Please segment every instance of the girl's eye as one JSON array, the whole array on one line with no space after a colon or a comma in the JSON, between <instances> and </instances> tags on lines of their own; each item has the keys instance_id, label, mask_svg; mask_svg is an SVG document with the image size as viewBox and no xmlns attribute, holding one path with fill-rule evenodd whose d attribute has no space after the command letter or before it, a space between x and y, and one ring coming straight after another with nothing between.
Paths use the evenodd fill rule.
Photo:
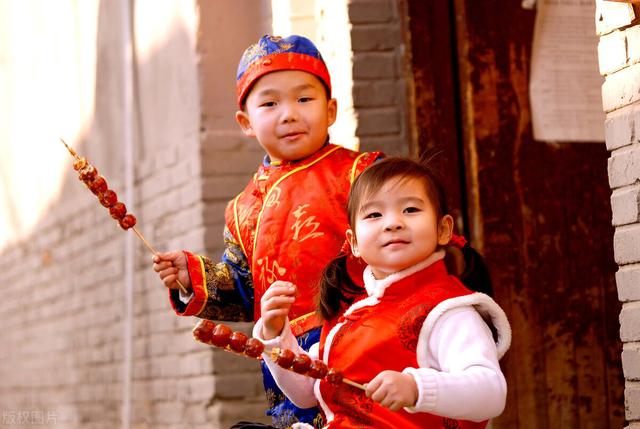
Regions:
<instances>
[{"instance_id":1,"label":"girl's eye","mask_svg":"<svg viewBox=\"0 0 640 429\"><path fill-rule=\"evenodd\" d=\"M365 219L377 218L382 216L381 213L377 212L372 212L365 215L364 218Z\"/></svg>"},{"instance_id":2,"label":"girl's eye","mask_svg":"<svg viewBox=\"0 0 640 429\"><path fill-rule=\"evenodd\" d=\"M408 207L404 209L405 214L406 213L416 213L422 211L419 208L415 207Z\"/></svg>"}]
</instances>

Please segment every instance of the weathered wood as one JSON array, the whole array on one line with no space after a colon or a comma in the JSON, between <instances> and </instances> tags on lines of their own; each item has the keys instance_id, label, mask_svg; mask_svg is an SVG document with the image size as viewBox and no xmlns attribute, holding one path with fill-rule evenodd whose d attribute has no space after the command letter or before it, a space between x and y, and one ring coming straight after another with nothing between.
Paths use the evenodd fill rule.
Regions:
<instances>
[{"instance_id":1,"label":"weathered wood","mask_svg":"<svg viewBox=\"0 0 640 429\"><path fill-rule=\"evenodd\" d=\"M419 152L435 151L438 155L434 158L443 177L444 186L448 189L447 202L450 210L456 221L456 225L460 233L464 233L464 199L462 191L464 178L460 176L460 151L461 137L458 132L457 122L457 87L455 67L455 42L451 37L452 28L450 24L450 17L452 13L452 6L449 2L437 1L410 1L408 5L408 24L411 42L411 66L414 77L413 98L414 123Z\"/></svg>"},{"instance_id":2,"label":"weathered wood","mask_svg":"<svg viewBox=\"0 0 640 429\"><path fill-rule=\"evenodd\" d=\"M493 428L588 428L617 429L624 426L624 405L618 318L620 307L615 289L610 200L610 190L607 180L607 152L604 144L554 144L534 141L531 134L528 89L529 60L535 11L521 9L520 2L455 0L449 2L409 0L416 86L416 118L425 149L441 139L460 138L462 151L452 155L453 145L448 146L443 155L456 159L446 161L450 172L459 167L461 192L453 191L463 211L471 241L484 253L491 269L497 301L505 308L513 327L513 344L502 363L509 385L506 410L493 424ZM441 76L449 70L442 62L452 61L453 83ZM447 10L446 3L455 20L442 23ZM455 44L457 56L450 56L451 43ZM442 38L448 31L449 45ZM442 130L456 125L457 130Z\"/></svg>"}]
</instances>

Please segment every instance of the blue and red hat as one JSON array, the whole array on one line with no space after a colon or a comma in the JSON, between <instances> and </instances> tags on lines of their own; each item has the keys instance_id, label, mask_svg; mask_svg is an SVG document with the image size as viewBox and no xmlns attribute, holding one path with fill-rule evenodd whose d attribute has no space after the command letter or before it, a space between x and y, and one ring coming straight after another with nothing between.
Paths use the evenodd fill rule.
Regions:
<instances>
[{"instance_id":1,"label":"blue and red hat","mask_svg":"<svg viewBox=\"0 0 640 429\"><path fill-rule=\"evenodd\" d=\"M238 66L236 86L238 104L241 109L246 97L254 83L262 76L272 72L286 70L298 70L308 72L316 76L326 86L328 99L331 97L331 84L329 72L320 53L313 43L305 37L294 35L284 38L277 36L265 35L256 43L245 50Z\"/></svg>"}]
</instances>

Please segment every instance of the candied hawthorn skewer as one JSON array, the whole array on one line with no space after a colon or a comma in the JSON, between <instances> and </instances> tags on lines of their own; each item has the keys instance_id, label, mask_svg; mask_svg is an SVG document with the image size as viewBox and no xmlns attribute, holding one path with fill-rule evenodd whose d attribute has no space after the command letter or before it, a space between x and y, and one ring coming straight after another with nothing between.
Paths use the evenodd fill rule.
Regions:
<instances>
[{"instance_id":1,"label":"candied hawthorn skewer","mask_svg":"<svg viewBox=\"0 0 640 429\"><path fill-rule=\"evenodd\" d=\"M137 220L133 214L127 212L126 206L118 200L117 194L113 190L109 189L105 178L98 174L96 167L90 164L85 157L80 157L61 137L60 140L75 159L73 166L79 175L79 180L83 182L91 192L97 196L99 201L104 207L109 209L110 214L119 224L121 228L125 230L132 229L144 244L154 255L158 255L158 253L135 227ZM184 294L188 293L186 289L178 279L175 280Z\"/></svg>"},{"instance_id":2,"label":"candied hawthorn skewer","mask_svg":"<svg viewBox=\"0 0 640 429\"><path fill-rule=\"evenodd\" d=\"M260 359L265 349L264 343L257 338L249 337L238 331L234 331L229 327L223 324L217 324L209 320L201 320L193 329L194 339L205 344L216 346L220 348L253 358ZM353 386L362 390L367 390L363 385L344 378L340 371L328 367L321 359L311 359L307 354L297 354L286 348L274 348L267 352L271 358L281 367L294 372L317 379L326 378L329 383L336 385L343 383Z\"/></svg>"}]
</instances>

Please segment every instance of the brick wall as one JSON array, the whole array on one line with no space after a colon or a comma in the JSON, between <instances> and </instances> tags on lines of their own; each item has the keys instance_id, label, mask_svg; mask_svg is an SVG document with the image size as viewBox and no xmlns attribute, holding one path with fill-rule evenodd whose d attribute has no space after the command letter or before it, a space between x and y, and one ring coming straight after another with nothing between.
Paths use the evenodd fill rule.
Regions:
<instances>
[{"instance_id":1,"label":"brick wall","mask_svg":"<svg viewBox=\"0 0 640 429\"><path fill-rule=\"evenodd\" d=\"M625 412L631 428L640 428L640 328L640 168L640 26L630 13L632 5L599 2L596 17L596 30L600 36L599 55L600 72L606 78L602 87L603 107L606 113L605 134L607 148L610 152L608 168L610 185L612 189L612 222L615 227L614 240L614 257L620 267L616 277L619 298L623 305L620 317L620 337L623 342L622 362L625 379ZM640 12L639 8L635 6L635 16Z\"/></svg>"},{"instance_id":2,"label":"brick wall","mask_svg":"<svg viewBox=\"0 0 640 429\"><path fill-rule=\"evenodd\" d=\"M353 105L356 112L357 123L356 134L360 141L360 150L382 150L389 154L409 154L411 145L407 108L407 86L405 70L406 47L402 36L403 2L388 0L353 0L348 3L348 16L351 27L350 33L353 56Z\"/></svg>"}]
</instances>

